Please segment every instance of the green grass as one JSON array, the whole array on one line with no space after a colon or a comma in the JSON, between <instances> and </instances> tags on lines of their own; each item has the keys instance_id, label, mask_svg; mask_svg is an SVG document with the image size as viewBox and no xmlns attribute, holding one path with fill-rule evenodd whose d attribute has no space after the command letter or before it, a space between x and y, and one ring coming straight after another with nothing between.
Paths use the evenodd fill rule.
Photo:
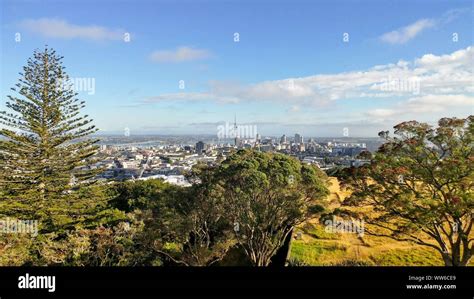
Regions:
<instances>
[{"instance_id":1,"label":"green grass","mask_svg":"<svg viewBox=\"0 0 474 299\"><path fill-rule=\"evenodd\" d=\"M310 223L306 223L298 230L296 231L301 231L305 234L314 238L318 239L322 239L335 240L339 239L340 235L339 233L327 233L323 226L319 225L315 225Z\"/></svg>"},{"instance_id":2,"label":"green grass","mask_svg":"<svg viewBox=\"0 0 474 299\"><path fill-rule=\"evenodd\" d=\"M308 223L296 230L303 233L301 240L292 240L290 255L290 265L327 266L366 266L370 265L379 266L443 266L443 261L437 252L431 249L405 242L399 242L386 238L370 236L363 237L367 244L365 245L361 242L355 234L341 233L329 233L324 230L324 226L320 224L310 224Z\"/></svg>"},{"instance_id":3,"label":"green grass","mask_svg":"<svg viewBox=\"0 0 474 299\"><path fill-rule=\"evenodd\" d=\"M342 257L347 253L347 248L343 245L334 242L332 243L327 243L322 241L316 240L309 242L302 241L298 240L293 240L291 250L291 260L295 262L310 265L330 265L331 261L338 260Z\"/></svg>"},{"instance_id":4,"label":"green grass","mask_svg":"<svg viewBox=\"0 0 474 299\"><path fill-rule=\"evenodd\" d=\"M441 258L437 252L428 248L420 248L412 247L414 248L402 249L393 249L381 252L376 255L372 255L368 258L376 264L382 266L394 266L398 265L411 266L443 266L444 264Z\"/></svg>"},{"instance_id":5,"label":"green grass","mask_svg":"<svg viewBox=\"0 0 474 299\"><path fill-rule=\"evenodd\" d=\"M443 266L444 264L439 253L431 248L418 245L408 242L396 241L390 238L365 235L362 240L352 233L331 233L325 231L324 225L313 221L304 224L296 229L295 237L299 231L302 233L302 239L292 241L289 259L289 264L295 266L299 265L322 266L332 265L343 266L362 266L366 265L385 266ZM331 203L331 208L336 208L340 206L340 202L350 194L350 191L340 189L340 184L336 178L330 178L331 184L329 188L331 193L327 201ZM474 266L474 257L468 265Z\"/></svg>"}]
</instances>

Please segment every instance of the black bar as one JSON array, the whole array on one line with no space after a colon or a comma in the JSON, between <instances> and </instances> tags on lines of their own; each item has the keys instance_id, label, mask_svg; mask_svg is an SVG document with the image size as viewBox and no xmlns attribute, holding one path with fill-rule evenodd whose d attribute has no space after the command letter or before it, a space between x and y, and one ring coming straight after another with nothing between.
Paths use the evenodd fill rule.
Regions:
<instances>
[{"instance_id":1,"label":"black bar","mask_svg":"<svg viewBox=\"0 0 474 299\"><path fill-rule=\"evenodd\" d=\"M1 267L0 272L0 298L4 299L27 296L31 298L34 296L90 298L94 296L100 297L159 298L175 298L179 297L194 298L201 297L226 298L230 296L242 298L283 296L289 298L316 298L324 294L332 294L332 298L342 297L347 298L359 297L364 298L413 297L474 298L473 267L456 268L448 267L297 267L275 268L210 267L206 268L168 267L106 267L102 268L54 267ZM26 274L39 276L54 275L56 280L56 290L52 294L45 289L18 289L18 277ZM407 289L407 284L427 284L456 285L456 289L444 289L440 290L428 289L417 290ZM416 277L424 277L431 276L433 280L420 282L409 280L409 276ZM452 276L453 280L434 280L435 276ZM314 293L315 297L305 295Z\"/></svg>"}]
</instances>

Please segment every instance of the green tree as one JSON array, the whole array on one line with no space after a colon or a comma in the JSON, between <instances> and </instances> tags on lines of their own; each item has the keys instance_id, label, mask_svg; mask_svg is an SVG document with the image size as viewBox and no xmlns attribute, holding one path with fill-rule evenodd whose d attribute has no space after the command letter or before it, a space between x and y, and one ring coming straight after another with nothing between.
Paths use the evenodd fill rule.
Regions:
<instances>
[{"instance_id":1,"label":"green tree","mask_svg":"<svg viewBox=\"0 0 474 299\"><path fill-rule=\"evenodd\" d=\"M98 149L96 145L97 139L88 138L89 135L97 131L89 118L80 114L80 110L84 107L84 101L80 101L68 83L70 79L66 73L60 57L51 49L45 47L44 51L35 51L33 57L29 59L20 76L19 82L12 88L19 96L9 96L6 105L9 111L0 111L0 122L3 127L0 131L0 171L0 216L39 220L43 232L51 231L75 225L83 221L87 214L93 215L105 206L99 197L84 197L84 192L94 193L94 190L84 191L93 182L93 178L101 169L90 169L95 162L94 157Z\"/></svg>"},{"instance_id":2,"label":"green tree","mask_svg":"<svg viewBox=\"0 0 474 299\"><path fill-rule=\"evenodd\" d=\"M232 225L228 218L224 203L223 191L217 183L216 185L215 167L199 164L193 168L192 173L188 176L188 180L194 182L193 186L187 189L186 195L173 202L173 209L182 221L178 227L182 228L183 245L181 253L181 260L188 265L203 266L209 266L222 260L230 248L235 245L235 239L233 236Z\"/></svg>"},{"instance_id":3,"label":"green tree","mask_svg":"<svg viewBox=\"0 0 474 299\"><path fill-rule=\"evenodd\" d=\"M321 200L329 194L326 184L327 178L325 174L314 166L302 164L296 159L283 154L275 153L265 153L248 150L240 150L224 161L218 168L215 174L216 184L222 191L224 209L227 217L233 225L235 236L239 244L245 251L254 266L268 266L272 258L290 234L295 226L307 220L323 209Z\"/></svg>"},{"instance_id":4,"label":"green tree","mask_svg":"<svg viewBox=\"0 0 474 299\"><path fill-rule=\"evenodd\" d=\"M109 202L112 206L120 210L128 213L137 210L145 211L146 210L158 209L167 203L163 200L171 193L170 190L175 187L159 179L153 179L151 180L143 180L122 182L114 185L112 189L113 195L112 194L113 199Z\"/></svg>"},{"instance_id":5,"label":"green tree","mask_svg":"<svg viewBox=\"0 0 474 299\"><path fill-rule=\"evenodd\" d=\"M191 266L209 266L221 260L229 248L234 244L231 232L232 228L227 219L221 202L222 197L213 190L209 180L212 180L213 169L198 165L193 171L190 177L194 182L197 178L200 182L188 188L171 185L159 180L152 180L121 183L114 188L117 194L111 202L114 206L124 211L136 213L145 224L145 228L142 234L137 238L136 242L140 243L140 249L149 253L148 262L154 263L159 258L172 264Z\"/></svg>"},{"instance_id":6,"label":"green tree","mask_svg":"<svg viewBox=\"0 0 474 299\"><path fill-rule=\"evenodd\" d=\"M177 246L182 245L176 236L180 234L182 228L179 225L182 219L171 206L182 196L183 191L181 187L168 184L159 179L151 179L153 180L128 181L117 184L112 188L113 192L113 199L109 202L112 206L133 216L137 220L143 222L144 226L141 232L134 238L135 250L135 255L140 257L140 265L160 265L162 260L180 258L175 256L175 252L168 252L166 246L167 242L173 243Z\"/></svg>"},{"instance_id":7,"label":"green tree","mask_svg":"<svg viewBox=\"0 0 474 299\"><path fill-rule=\"evenodd\" d=\"M390 137L388 131L378 133L386 141L373 156L370 165L348 169L343 179L344 185L354 192L344 201L345 206L365 207L361 213L359 209L344 208L336 212L342 215L350 215L364 218L366 224L365 233L373 235L389 237L396 240L409 241L436 249L441 255L446 266L464 266L468 264L474 252L473 238L471 232L473 224L474 151L473 147L474 117L470 115L467 119L449 118L440 118L437 129L425 123L413 121L403 122L394 127L395 137Z\"/></svg>"}]
</instances>

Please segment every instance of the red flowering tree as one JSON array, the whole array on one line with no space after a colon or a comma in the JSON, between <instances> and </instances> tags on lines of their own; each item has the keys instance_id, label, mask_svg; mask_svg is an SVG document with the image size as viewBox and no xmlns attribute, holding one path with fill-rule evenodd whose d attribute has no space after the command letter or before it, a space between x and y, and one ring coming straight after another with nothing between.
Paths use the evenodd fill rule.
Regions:
<instances>
[{"instance_id":1,"label":"red flowering tree","mask_svg":"<svg viewBox=\"0 0 474 299\"><path fill-rule=\"evenodd\" d=\"M337 211L340 215L349 215L363 218L366 224L365 233L370 235L385 236L396 240L409 241L436 249L441 254L446 266L464 266L468 264L474 252L472 228L473 224L474 192L474 151L473 147L474 115L465 119L445 118L439 120L437 128L414 121L403 122L394 127L395 137L390 137L388 131L378 133L386 141L373 156L370 163L361 167L348 169L342 177L343 185L353 191L351 196L346 199L341 209ZM352 209L347 206L366 207L363 209Z\"/></svg>"}]
</instances>

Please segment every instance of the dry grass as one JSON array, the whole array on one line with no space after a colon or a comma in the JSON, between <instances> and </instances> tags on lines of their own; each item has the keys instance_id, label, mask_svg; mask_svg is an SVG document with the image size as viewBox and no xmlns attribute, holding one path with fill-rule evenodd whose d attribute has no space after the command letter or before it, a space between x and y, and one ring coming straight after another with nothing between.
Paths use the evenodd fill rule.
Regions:
<instances>
[{"instance_id":1,"label":"dry grass","mask_svg":"<svg viewBox=\"0 0 474 299\"><path fill-rule=\"evenodd\" d=\"M297 230L302 232L302 239L292 241L290 256L290 262L294 264L303 265L331 266L334 265L357 265L362 266L367 265L390 266L441 266L444 264L438 252L433 249L408 242L402 242L393 240L389 238L364 235L363 238L359 238L355 233L332 233L326 232L324 226L314 221L311 221L300 226ZM346 190L340 190L340 186L337 178L330 177L331 186L329 187L330 193L328 199L330 208L336 208L351 193ZM470 265L474 265L474 261L471 261Z\"/></svg>"}]
</instances>

